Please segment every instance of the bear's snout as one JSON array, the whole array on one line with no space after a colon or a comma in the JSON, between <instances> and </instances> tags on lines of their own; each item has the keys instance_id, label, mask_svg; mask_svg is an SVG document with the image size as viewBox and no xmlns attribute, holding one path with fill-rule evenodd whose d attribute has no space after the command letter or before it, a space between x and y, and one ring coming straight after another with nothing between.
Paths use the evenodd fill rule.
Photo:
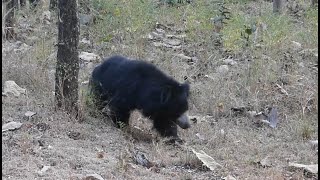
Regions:
<instances>
[{"instance_id":1,"label":"bear's snout","mask_svg":"<svg viewBox=\"0 0 320 180\"><path fill-rule=\"evenodd\" d=\"M187 129L190 128L191 125L190 124L189 119L186 113L182 114L177 120L177 125L183 129Z\"/></svg>"}]
</instances>

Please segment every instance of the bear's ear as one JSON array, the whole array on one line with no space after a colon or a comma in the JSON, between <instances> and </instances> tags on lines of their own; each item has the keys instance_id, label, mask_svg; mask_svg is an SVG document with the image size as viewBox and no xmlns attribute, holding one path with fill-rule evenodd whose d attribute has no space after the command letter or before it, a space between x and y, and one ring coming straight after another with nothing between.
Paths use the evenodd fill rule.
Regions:
<instances>
[{"instance_id":1,"label":"bear's ear","mask_svg":"<svg viewBox=\"0 0 320 180\"><path fill-rule=\"evenodd\" d=\"M169 86L165 86L167 87L163 87L161 91L160 98L160 103L163 104L167 103L172 96L172 88Z\"/></svg>"}]
</instances>

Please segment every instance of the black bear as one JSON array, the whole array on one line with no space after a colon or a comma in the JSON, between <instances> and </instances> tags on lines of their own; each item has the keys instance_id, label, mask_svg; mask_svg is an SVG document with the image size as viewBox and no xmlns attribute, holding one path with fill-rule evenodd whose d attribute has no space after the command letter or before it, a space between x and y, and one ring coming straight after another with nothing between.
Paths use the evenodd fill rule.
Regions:
<instances>
[{"instance_id":1,"label":"black bear","mask_svg":"<svg viewBox=\"0 0 320 180\"><path fill-rule=\"evenodd\" d=\"M189 85L188 83L181 84L172 78L167 76L152 64L139 60L130 60L122 56L113 56L105 60L93 70L89 85L93 94L94 94L101 109L107 104L112 113L111 117L118 127L121 123L127 125L129 120L130 112L135 109L140 110L142 114L152 120L154 127L162 136L178 138L177 133L177 125L184 129L190 128L190 124L186 113L188 109Z\"/></svg>"}]
</instances>

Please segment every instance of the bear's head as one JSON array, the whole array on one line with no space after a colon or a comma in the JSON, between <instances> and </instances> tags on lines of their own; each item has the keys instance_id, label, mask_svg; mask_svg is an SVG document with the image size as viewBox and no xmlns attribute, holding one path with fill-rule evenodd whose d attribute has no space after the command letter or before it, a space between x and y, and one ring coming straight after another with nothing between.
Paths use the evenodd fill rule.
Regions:
<instances>
[{"instance_id":1,"label":"bear's head","mask_svg":"<svg viewBox=\"0 0 320 180\"><path fill-rule=\"evenodd\" d=\"M173 121L182 128L186 129L190 127L190 123L187 115L188 107L188 100L190 92L190 87L188 83L183 83L183 84L167 86L162 90L161 97L161 102L164 106L165 107L166 115Z\"/></svg>"}]
</instances>

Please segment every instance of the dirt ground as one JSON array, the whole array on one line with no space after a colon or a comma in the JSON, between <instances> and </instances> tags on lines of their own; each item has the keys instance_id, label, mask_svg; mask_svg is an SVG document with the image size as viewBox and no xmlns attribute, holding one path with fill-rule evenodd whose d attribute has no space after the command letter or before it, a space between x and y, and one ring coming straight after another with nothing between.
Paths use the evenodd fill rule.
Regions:
<instances>
[{"instance_id":1,"label":"dirt ground","mask_svg":"<svg viewBox=\"0 0 320 180\"><path fill-rule=\"evenodd\" d=\"M299 51L282 44L277 48L251 51L231 52L214 47L211 36L193 29L194 34L188 34L186 30L179 30L185 27L179 23L172 25L168 19L157 19L169 29L158 24L142 33L127 34L123 32L113 32L114 36L110 42L93 43L89 46L80 42L79 51L93 52L102 57L107 57L113 54L121 54L133 58L139 58L153 63L166 73L172 76L180 82L189 81L191 87L190 108L188 113L191 120L191 128L186 130L179 129L178 135L184 140L183 144L170 145L152 129L152 123L138 112L132 112L129 128L118 129L105 117L98 114L92 115L85 103L86 83L94 66L100 62L81 62L79 78L80 89L81 121L62 111L56 111L54 105L54 80L56 53L56 39L57 31L54 14L48 24L40 18L28 18L28 11L18 15L17 25L18 39L10 41L2 41L2 90L5 81L12 80L28 92L17 97L10 95L2 95L2 125L13 121L23 123L19 129L2 132L2 179L23 180L44 179L48 180L65 179L75 180L86 179L95 179L89 174L96 174L105 179L200 179L251 179L268 179L272 180L293 179L318 179L318 173L314 174L302 169L289 167L289 163L296 163L308 165L318 164L318 148L310 144L310 140L318 140L318 65L318 48L312 44ZM239 113L232 109L245 107L257 112L263 111L267 107L277 107L278 127L273 128L249 116L246 111ZM169 34L186 39L168 40L170 47L159 43L159 36L153 39L147 36L162 28ZM196 156L192 150L205 153L222 166L211 170ZM90 32L91 41L95 41L95 29L81 25L81 40ZM145 165L137 162L136 158L141 154L150 162ZM31 117L24 115L28 110L37 113ZM40 17L46 6L35 13ZM309 28L295 25L301 31ZM182 43L178 47L174 45L177 41Z\"/></svg>"}]
</instances>

